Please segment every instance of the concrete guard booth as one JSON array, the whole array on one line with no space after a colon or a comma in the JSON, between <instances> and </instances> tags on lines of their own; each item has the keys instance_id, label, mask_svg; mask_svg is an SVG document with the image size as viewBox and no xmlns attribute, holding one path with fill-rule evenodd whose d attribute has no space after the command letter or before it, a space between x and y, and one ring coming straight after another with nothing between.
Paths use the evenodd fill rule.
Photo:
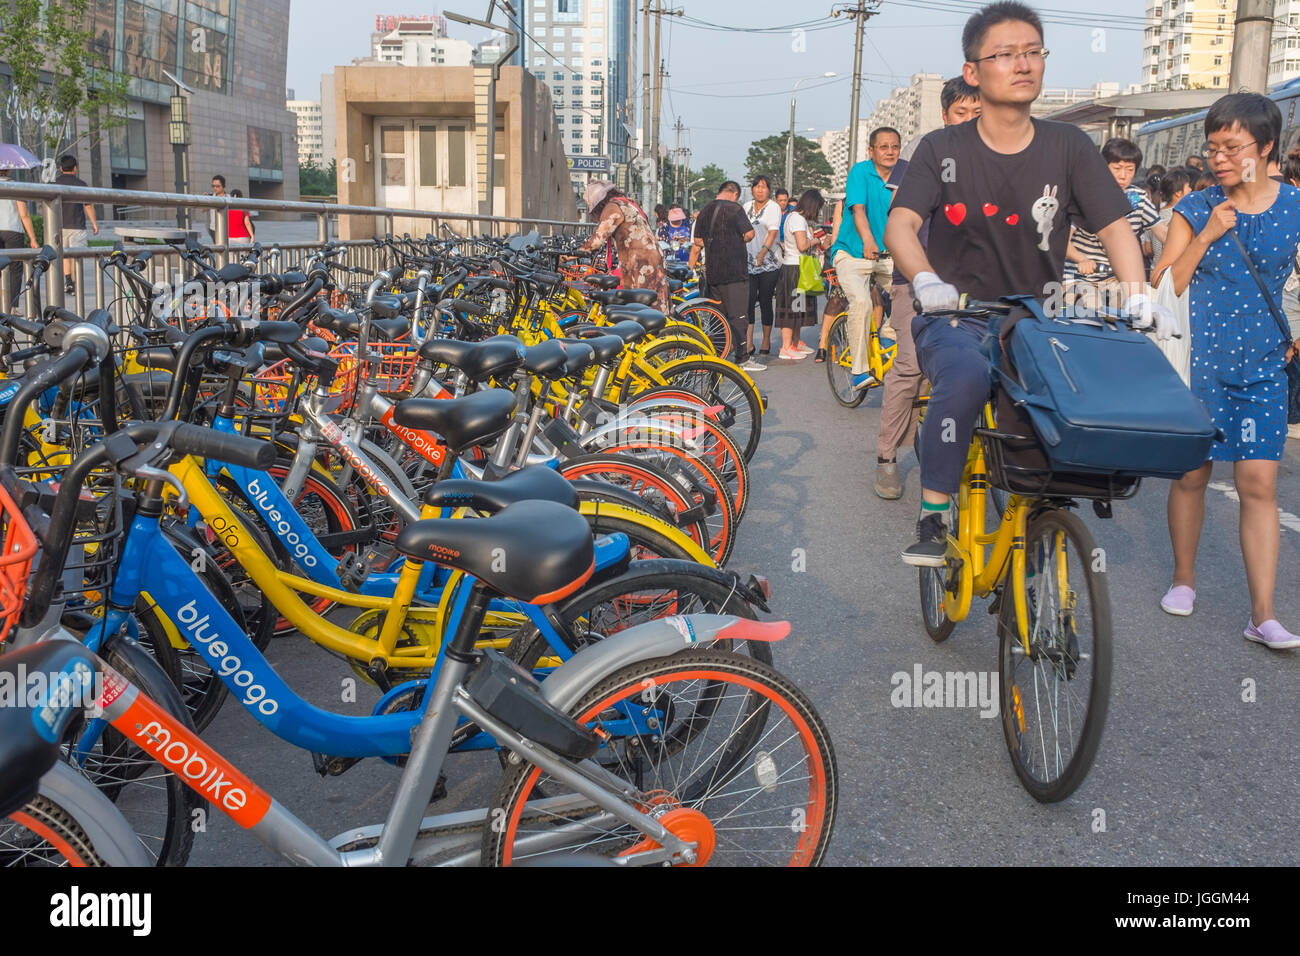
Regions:
<instances>
[{"instance_id":1,"label":"concrete guard booth","mask_svg":"<svg viewBox=\"0 0 1300 956\"><path fill-rule=\"evenodd\" d=\"M486 213L487 95L490 67L339 66L334 71L339 203L471 214ZM505 66L496 87L495 187L492 215L575 221L578 211L549 89L522 68ZM344 239L369 238L384 231L384 222L376 217L341 215L338 234ZM423 235L431 229L428 221L398 216L393 223L394 234ZM460 233L465 223L448 223Z\"/></svg>"}]
</instances>

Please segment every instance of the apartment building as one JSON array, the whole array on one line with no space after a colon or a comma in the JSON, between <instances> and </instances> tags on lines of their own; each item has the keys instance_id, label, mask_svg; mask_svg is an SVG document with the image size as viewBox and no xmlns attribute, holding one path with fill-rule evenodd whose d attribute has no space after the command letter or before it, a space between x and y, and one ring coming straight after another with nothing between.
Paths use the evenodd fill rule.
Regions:
<instances>
[{"instance_id":1,"label":"apartment building","mask_svg":"<svg viewBox=\"0 0 1300 956\"><path fill-rule=\"evenodd\" d=\"M868 131L884 126L893 127L899 131L903 144L942 125L940 97L946 78L939 73L919 73L913 75L908 86L895 88L889 97L879 99L867 122ZM867 145L865 137L859 136L858 159L865 158Z\"/></svg>"},{"instance_id":2,"label":"apartment building","mask_svg":"<svg viewBox=\"0 0 1300 956\"><path fill-rule=\"evenodd\" d=\"M591 175L610 176L615 166L629 162L631 155L628 127L633 125L623 112L636 64L634 45L634 0L520 0L524 31L522 55L523 65L539 80L549 87L561 136L573 168L572 179L576 189Z\"/></svg>"},{"instance_id":3,"label":"apartment building","mask_svg":"<svg viewBox=\"0 0 1300 956\"><path fill-rule=\"evenodd\" d=\"M427 14L417 18L376 15L375 30L371 35L371 58L376 61L406 66L470 66L474 57L474 46L466 41L447 37L446 20L440 16Z\"/></svg>"},{"instance_id":4,"label":"apartment building","mask_svg":"<svg viewBox=\"0 0 1300 956\"><path fill-rule=\"evenodd\" d=\"M322 117L322 109L320 101L294 99L290 90L290 97L286 102L286 108L297 117L297 135L299 163L303 165L316 165L322 167L327 167L331 158L324 155Z\"/></svg>"},{"instance_id":5,"label":"apartment building","mask_svg":"<svg viewBox=\"0 0 1300 956\"><path fill-rule=\"evenodd\" d=\"M1270 88L1300 76L1300 0L1274 0L1274 23L1270 53L1268 80Z\"/></svg>"},{"instance_id":6,"label":"apartment building","mask_svg":"<svg viewBox=\"0 0 1300 956\"><path fill-rule=\"evenodd\" d=\"M1184 89L1221 88L1226 92L1229 86L1236 0L1145 0L1146 24L1144 29L1141 86L1143 92Z\"/></svg>"}]
</instances>

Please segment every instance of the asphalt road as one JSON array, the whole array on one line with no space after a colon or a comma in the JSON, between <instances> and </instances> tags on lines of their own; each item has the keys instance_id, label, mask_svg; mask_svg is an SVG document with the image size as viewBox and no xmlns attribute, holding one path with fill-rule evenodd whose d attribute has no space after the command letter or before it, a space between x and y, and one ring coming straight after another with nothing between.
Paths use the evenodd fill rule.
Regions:
<instances>
[{"instance_id":1,"label":"asphalt road","mask_svg":"<svg viewBox=\"0 0 1300 956\"><path fill-rule=\"evenodd\" d=\"M1300 770L1296 703L1300 698L1300 652L1271 652L1241 637L1249 613L1228 467L1216 471L1202 543L1196 612L1191 618L1170 618L1157 606L1172 573L1164 515L1165 482L1149 480L1134 501L1116 503L1112 521L1081 512L1106 554L1115 626L1115 663L1109 718L1096 764L1078 792L1059 804L1039 805L1021 789L1007 754L999 721L972 708L896 708L891 704L892 674L921 670L997 672L995 626L979 604L945 644L932 644L919 622L917 572L900 564L896 553L910 539L919 505L916 465L909 450L899 456L906 490L901 501L881 502L872 491L879 390L857 409L843 409L829 395L823 368L808 360L775 363L755 379L770 398L761 445L752 465L754 491L731 566L766 573L772 582L774 615L793 622L792 635L777 647L777 665L809 694L831 729L840 775L840 807L828 864L1297 865L1300 861L1290 807ZM399 771L369 760L340 777L322 779L313 772L309 755L279 742L229 701L205 737L317 831L329 834L384 818ZM346 666L297 637L275 641L270 661L307 698L341 712L364 714L376 695L362 686L356 703L339 703ZM195 844L191 865L275 863L271 854L225 819L213 819ZM449 758L449 795L438 811L480 806L498 776L495 756L480 754ZM1277 615L1289 627L1300 627L1300 519L1283 520ZM1299 447L1292 445L1282 464L1278 494L1283 511L1300 513Z\"/></svg>"}]
</instances>

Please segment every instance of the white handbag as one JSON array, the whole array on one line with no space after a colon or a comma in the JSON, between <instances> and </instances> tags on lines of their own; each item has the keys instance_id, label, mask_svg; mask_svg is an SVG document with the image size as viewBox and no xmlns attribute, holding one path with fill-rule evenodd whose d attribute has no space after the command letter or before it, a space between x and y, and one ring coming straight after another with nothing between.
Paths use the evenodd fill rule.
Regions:
<instances>
[{"instance_id":1,"label":"white handbag","mask_svg":"<svg viewBox=\"0 0 1300 956\"><path fill-rule=\"evenodd\" d=\"M1155 291L1155 301L1171 310L1177 319L1177 336L1157 343L1185 384L1190 384L1191 342L1189 303L1189 290L1185 290L1181 295L1175 292L1172 268L1165 270Z\"/></svg>"}]
</instances>

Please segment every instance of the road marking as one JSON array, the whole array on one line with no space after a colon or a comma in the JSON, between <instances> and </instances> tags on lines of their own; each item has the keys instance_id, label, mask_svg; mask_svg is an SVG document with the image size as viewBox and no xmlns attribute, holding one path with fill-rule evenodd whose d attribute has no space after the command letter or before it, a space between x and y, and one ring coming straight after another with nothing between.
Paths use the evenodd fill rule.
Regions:
<instances>
[{"instance_id":1,"label":"road marking","mask_svg":"<svg viewBox=\"0 0 1300 956\"><path fill-rule=\"evenodd\" d=\"M1240 502L1239 496L1233 484L1225 482L1209 482L1208 488L1223 493L1226 497L1235 502ZM1279 509L1279 518L1281 526L1300 534L1300 517Z\"/></svg>"}]
</instances>

